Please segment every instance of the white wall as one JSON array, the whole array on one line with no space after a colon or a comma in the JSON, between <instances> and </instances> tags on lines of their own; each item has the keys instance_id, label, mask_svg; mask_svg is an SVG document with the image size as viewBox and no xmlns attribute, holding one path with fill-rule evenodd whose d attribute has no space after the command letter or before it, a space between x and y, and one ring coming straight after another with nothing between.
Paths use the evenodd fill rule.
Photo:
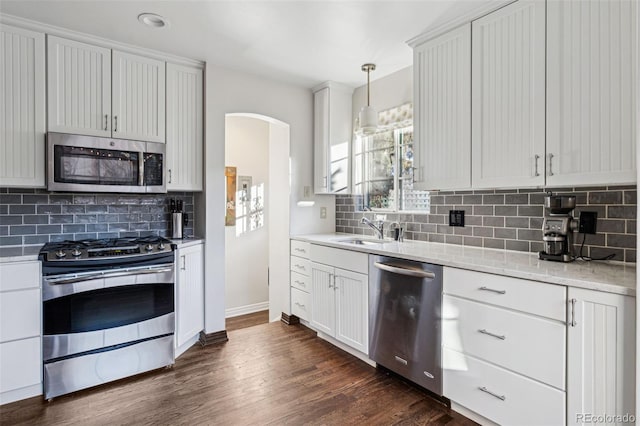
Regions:
<instances>
[{"instance_id":1,"label":"white wall","mask_svg":"<svg viewBox=\"0 0 640 426\"><path fill-rule=\"evenodd\" d=\"M384 77L371 82L370 99L370 104L378 112L398 106L408 102L413 101L413 67L411 66ZM355 89L353 96L353 119L356 119L360 110L366 103L366 84ZM374 76L375 72L374 70L371 75Z\"/></svg>"},{"instance_id":2,"label":"white wall","mask_svg":"<svg viewBox=\"0 0 640 426\"><path fill-rule=\"evenodd\" d=\"M268 302L269 222L266 216L263 226L255 230L237 235L236 226L225 226L225 296L226 316L230 316L228 311L251 305ZM254 187L263 183L265 190L265 200L269 200L269 161L270 127L269 123L261 119L236 116L228 116L225 121L225 165L236 167L236 176L251 176ZM265 209L265 215L270 214Z\"/></svg>"},{"instance_id":3,"label":"white wall","mask_svg":"<svg viewBox=\"0 0 640 426\"><path fill-rule=\"evenodd\" d=\"M204 229L196 229L206 237L205 256L205 333L211 333L225 329L225 282L224 189L225 114L242 112L259 114L274 118L290 125L290 168L291 172L290 215L290 234L332 232L335 228L335 204L333 196L317 196L315 206L309 208L297 207L296 202L302 195L303 186L312 186L312 94L310 90L211 65L206 68L205 110L206 125L205 146L205 192L199 200L199 217L205 217ZM284 283L271 283L274 292L280 295L276 300L270 300L272 311L290 313L288 281ZM320 207L327 207L327 219L320 219ZM283 235L284 240L290 235Z\"/></svg>"}]
</instances>

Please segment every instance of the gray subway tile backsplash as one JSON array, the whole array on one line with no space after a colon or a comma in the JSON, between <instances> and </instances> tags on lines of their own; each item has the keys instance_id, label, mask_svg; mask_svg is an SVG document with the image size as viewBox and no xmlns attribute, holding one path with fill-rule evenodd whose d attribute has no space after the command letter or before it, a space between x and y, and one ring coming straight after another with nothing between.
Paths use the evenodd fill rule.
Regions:
<instances>
[{"instance_id":1,"label":"gray subway tile backsplash","mask_svg":"<svg viewBox=\"0 0 640 426\"><path fill-rule=\"evenodd\" d=\"M189 224L185 229L185 235L193 235L194 193L184 192L165 194L89 194L51 193L41 189L0 188L0 246L38 244L68 240L77 240L91 238L110 238L153 235L164 236L170 235L170 224L169 199L179 199L183 201L184 209L189 215Z\"/></svg>"},{"instance_id":2,"label":"gray subway tile backsplash","mask_svg":"<svg viewBox=\"0 0 640 426\"><path fill-rule=\"evenodd\" d=\"M544 212L543 203L548 191L576 197L576 208L573 213L577 219L581 211L592 211L598 213L597 234L586 236L582 255L597 258L615 254L614 261L636 262L637 195L635 185L606 187L525 189L432 192L430 200L432 214L408 213L386 213L388 222L399 222L406 228L405 239L476 246L530 252L542 251L542 224ZM337 195L336 204L340 207L336 215L336 232L342 232L369 235L372 231L359 223L359 219L363 214L371 218L376 212L361 212L355 207L362 206L362 196ZM465 210L465 227L448 227L448 213L450 209ZM584 235L574 233L574 250L577 255ZM386 235L391 238L391 231Z\"/></svg>"}]
</instances>

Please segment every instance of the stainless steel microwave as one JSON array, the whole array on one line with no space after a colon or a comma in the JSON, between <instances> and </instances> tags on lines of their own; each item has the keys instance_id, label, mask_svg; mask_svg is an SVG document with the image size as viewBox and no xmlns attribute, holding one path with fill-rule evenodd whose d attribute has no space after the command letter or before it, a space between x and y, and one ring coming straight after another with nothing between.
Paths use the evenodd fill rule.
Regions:
<instances>
[{"instance_id":1,"label":"stainless steel microwave","mask_svg":"<svg viewBox=\"0 0 640 426\"><path fill-rule=\"evenodd\" d=\"M165 171L165 143L146 142L49 132L47 136L47 188L51 191L92 192L166 193Z\"/></svg>"}]
</instances>

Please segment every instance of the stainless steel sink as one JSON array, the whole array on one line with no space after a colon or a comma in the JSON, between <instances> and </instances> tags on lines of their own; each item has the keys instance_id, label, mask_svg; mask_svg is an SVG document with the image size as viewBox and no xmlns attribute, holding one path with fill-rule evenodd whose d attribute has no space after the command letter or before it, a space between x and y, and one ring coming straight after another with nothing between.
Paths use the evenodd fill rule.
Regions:
<instances>
[{"instance_id":1,"label":"stainless steel sink","mask_svg":"<svg viewBox=\"0 0 640 426\"><path fill-rule=\"evenodd\" d=\"M360 238L349 238L345 239L338 239L334 241L338 242L356 245L380 245L389 241L383 240L366 239Z\"/></svg>"}]
</instances>

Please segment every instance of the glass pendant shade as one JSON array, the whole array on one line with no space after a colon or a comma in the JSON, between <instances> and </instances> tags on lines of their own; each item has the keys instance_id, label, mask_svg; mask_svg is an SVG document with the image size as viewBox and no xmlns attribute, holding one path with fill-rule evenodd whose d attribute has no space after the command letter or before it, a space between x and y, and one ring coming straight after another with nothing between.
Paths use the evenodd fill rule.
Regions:
<instances>
[{"instance_id":1,"label":"glass pendant shade","mask_svg":"<svg viewBox=\"0 0 640 426\"><path fill-rule=\"evenodd\" d=\"M368 135L373 134L377 130L378 124L378 115L375 109L368 105L362 107L359 113L360 130L363 134Z\"/></svg>"}]
</instances>

